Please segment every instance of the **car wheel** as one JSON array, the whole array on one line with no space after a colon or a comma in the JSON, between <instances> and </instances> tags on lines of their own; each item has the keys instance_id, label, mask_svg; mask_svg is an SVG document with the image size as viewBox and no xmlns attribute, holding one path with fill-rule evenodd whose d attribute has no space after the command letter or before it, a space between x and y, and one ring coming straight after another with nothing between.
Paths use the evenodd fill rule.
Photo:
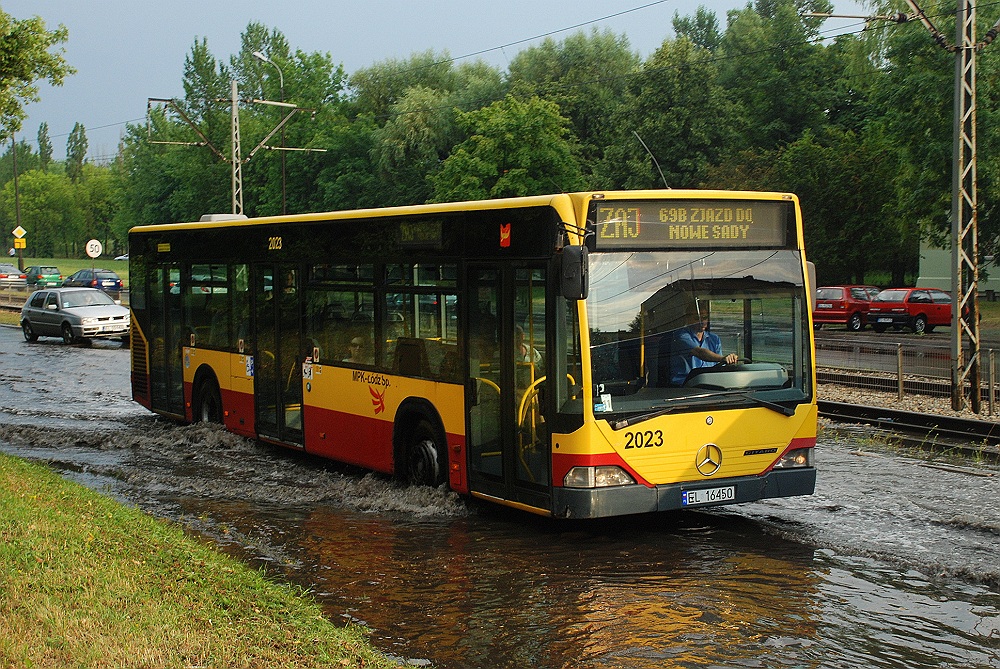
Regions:
<instances>
[{"instance_id":1,"label":"car wheel","mask_svg":"<svg viewBox=\"0 0 1000 669\"><path fill-rule=\"evenodd\" d=\"M919 315L914 319L912 328L914 333L921 335L926 333L927 328L927 322L926 317L922 315Z\"/></svg>"},{"instance_id":2,"label":"car wheel","mask_svg":"<svg viewBox=\"0 0 1000 669\"><path fill-rule=\"evenodd\" d=\"M822 329L822 325L823 324L814 322L813 326L814 330L818 331Z\"/></svg>"},{"instance_id":3,"label":"car wheel","mask_svg":"<svg viewBox=\"0 0 1000 669\"><path fill-rule=\"evenodd\" d=\"M73 344L76 340L71 327L68 323L64 323L61 329L62 337L64 343L68 345Z\"/></svg>"},{"instance_id":4,"label":"car wheel","mask_svg":"<svg viewBox=\"0 0 1000 669\"><path fill-rule=\"evenodd\" d=\"M854 313L851 317L848 322L848 329L854 332L858 332L862 330L864 325L861 315L858 313Z\"/></svg>"},{"instance_id":5,"label":"car wheel","mask_svg":"<svg viewBox=\"0 0 1000 669\"><path fill-rule=\"evenodd\" d=\"M34 342L38 340L38 336L33 330L29 322L24 320L22 323L22 330L24 338L27 342Z\"/></svg>"},{"instance_id":6,"label":"car wheel","mask_svg":"<svg viewBox=\"0 0 1000 669\"><path fill-rule=\"evenodd\" d=\"M406 458L406 471L407 479L410 484L436 487L442 484L445 479L446 467L443 463L443 444L438 443L431 425L425 421L421 421L416 428Z\"/></svg>"}]
</instances>

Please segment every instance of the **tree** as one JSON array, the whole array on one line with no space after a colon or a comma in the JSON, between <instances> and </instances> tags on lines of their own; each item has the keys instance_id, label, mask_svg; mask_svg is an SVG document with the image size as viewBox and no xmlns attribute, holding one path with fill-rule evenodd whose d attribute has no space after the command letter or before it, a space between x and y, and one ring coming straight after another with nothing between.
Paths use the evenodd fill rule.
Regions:
<instances>
[{"instance_id":1,"label":"tree","mask_svg":"<svg viewBox=\"0 0 1000 669\"><path fill-rule=\"evenodd\" d=\"M378 207L383 203L383 183L374 164L376 126L370 117L365 116L352 122L343 117L331 119L318 132L316 140L320 145L330 148L327 154L317 154L325 157L322 164L316 167L314 198L311 202L311 211L321 211Z\"/></svg>"},{"instance_id":2,"label":"tree","mask_svg":"<svg viewBox=\"0 0 1000 669\"><path fill-rule=\"evenodd\" d=\"M638 72L641 60L631 49L627 37L607 31L599 32L595 29L589 34L582 32L571 35L560 43L547 38L540 45L526 49L513 58L509 67L511 88L520 96L534 95L557 104L561 115L569 119L571 128L578 144L582 172L592 174L595 164L601 160L614 132L613 114L618 110L633 76Z\"/></svg>"},{"instance_id":3,"label":"tree","mask_svg":"<svg viewBox=\"0 0 1000 669\"><path fill-rule=\"evenodd\" d=\"M440 172L431 177L434 188L434 201L440 201L511 197L582 189L582 178L568 126L568 120L561 116L555 104L536 97L523 101L509 95L503 100L477 111L460 114L458 122L470 135L444 162Z\"/></svg>"},{"instance_id":4,"label":"tree","mask_svg":"<svg viewBox=\"0 0 1000 669\"><path fill-rule=\"evenodd\" d=\"M87 239L94 238L102 240L105 249L110 252L116 248L127 248L127 241L114 228L112 224L115 219L118 199L116 192L117 184L111 168L87 164L83 166L84 176L75 186L77 197L83 211L85 224L82 232L85 239L81 238L79 243L84 243Z\"/></svg>"},{"instance_id":5,"label":"tree","mask_svg":"<svg viewBox=\"0 0 1000 669\"><path fill-rule=\"evenodd\" d=\"M376 144L373 150L373 156L384 185L384 205L423 203L431 196L431 188L427 177L436 170L456 141L455 111L448 103L448 93L417 86L410 89L392 108L393 117L375 133Z\"/></svg>"},{"instance_id":6,"label":"tree","mask_svg":"<svg viewBox=\"0 0 1000 669\"><path fill-rule=\"evenodd\" d=\"M829 66L825 49L817 38L820 19L802 18L801 11L830 12L830 0L759 0L754 6L730 13L729 24L717 51L721 55L719 81L737 113L736 149L753 148L773 149L796 140L806 129L822 127L826 120L826 112L834 103L831 89L824 84Z\"/></svg>"},{"instance_id":7,"label":"tree","mask_svg":"<svg viewBox=\"0 0 1000 669\"><path fill-rule=\"evenodd\" d=\"M286 147L307 148L329 148L317 142L330 122L336 122L346 79L343 67L333 61L330 53L291 51L286 39L279 31L268 31L260 24L250 24L244 34L240 54L230 59L230 66L241 82L241 90L263 99L279 100L283 93L285 102L316 111L311 114L300 112L290 118L282 130ZM289 212L313 211L315 206L317 173L334 158L318 153L290 152L262 149L245 165L244 176L245 208L260 215L281 213L284 204ZM245 145L252 148L288 114L288 108L252 105L241 108L241 132ZM263 62L253 55L254 51L263 53L272 63ZM285 195L282 194L282 159L285 163ZM274 136L267 144L278 145Z\"/></svg>"},{"instance_id":8,"label":"tree","mask_svg":"<svg viewBox=\"0 0 1000 669\"><path fill-rule=\"evenodd\" d=\"M15 19L0 9L0 135L6 137L20 130L23 121L26 117L25 104L40 101L37 82L44 79L54 86L62 85L65 77L76 71L66 63L61 48L54 52L49 50L68 39L68 31L62 24L55 31L47 31L43 20L37 16L27 19Z\"/></svg>"},{"instance_id":9,"label":"tree","mask_svg":"<svg viewBox=\"0 0 1000 669\"><path fill-rule=\"evenodd\" d=\"M83 176L83 166L86 160L86 156L88 148L88 143L84 126L78 121L71 132L67 141L67 157L66 172L71 181L75 183Z\"/></svg>"},{"instance_id":10,"label":"tree","mask_svg":"<svg viewBox=\"0 0 1000 669\"><path fill-rule=\"evenodd\" d=\"M392 107L415 85L434 90L451 91L455 89L455 73L452 65L453 61L447 52L436 54L430 51L412 55L408 60L390 59L356 71L350 78L349 83L354 92L352 103L354 115L370 114L379 124L389 117Z\"/></svg>"},{"instance_id":11,"label":"tree","mask_svg":"<svg viewBox=\"0 0 1000 669\"><path fill-rule=\"evenodd\" d=\"M83 217L83 209L73 185L66 176L34 170L23 174L19 177L19 195L22 226L29 231L33 254L40 256L54 256L59 252L68 257L75 245L80 242ZM13 182L7 182L0 194L4 210L12 217L15 206Z\"/></svg>"},{"instance_id":12,"label":"tree","mask_svg":"<svg viewBox=\"0 0 1000 669\"><path fill-rule=\"evenodd\" d=\"M49 128L47 122L40 123L37 137L39 150L40 169L45 172L52 159L52 153L53 149L49 133Z\"/></svg>"},{"instance_id":13,"label":"tree","mask_svg":"<svg viewBox=\"0 0 1000 669\"><path fill-rule=\"evenodd\" d=\"M866 283L866 273L874 269L891 271L895 285L902 285L904 273L913 269L917 256L917 237L897 211L895 193L885 186L899 170L895 155L885 143L885 138L875 134L865 137L831 128L819 136L810 131L784 149L776 159L777 175L781 182L781 189L798 193L802 203L806 247L823 283Z\"/></svg>"},{"instance_id":14,"label":"tree","mask_svg":"<svg viewBox=\"0 0 1000 669\"><path fill-rule=\"evenodd\" d=\"M602 186L616 188L698 187L703 179L709 166L717 161L732 141L732 109L718 83L716 66L705 50L697 47L686 38L665 41L631 81L627 95L617 109L614 126L618 130L613 145L608 148L599 171Z\"/></svg>"},{"instance_id":15,"label":"tree","mask_svg":"<svg viewBox=\"0 0 1000 669\"><path fill-rule=\"evenodd\" d=\"M715 13L702 6L698 6L694 17L681 17L676 11L672 22L677 38L685 37L696 46L710 52L715 50L721 44L722 36L719 30L718 21Z\"/></svg>"}]
</instances>

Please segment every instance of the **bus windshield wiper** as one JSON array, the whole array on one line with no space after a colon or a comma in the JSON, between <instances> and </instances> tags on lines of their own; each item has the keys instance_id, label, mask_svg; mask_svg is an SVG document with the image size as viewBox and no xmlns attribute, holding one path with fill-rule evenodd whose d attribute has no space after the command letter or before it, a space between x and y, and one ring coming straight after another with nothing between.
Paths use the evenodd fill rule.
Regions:
<instances>
[{"instance_id":1,"label":"bus windshield wiper","mask_svg":"<svg viewBox=\"0 0 1000 669\"><path fill-rule=\"evenodd\" d=\"M795 415L795 409L757 397L746 390L734 390L730 391L705 393L672 398L669 405L660 407L650 412L628 417L613 424L613 429L617 430L670 413L682 406L684 402L692 400L729 399L742 399L789 417Z\"/></svg>"},{"instance_id":2,"label":"bus windshield wiper","mask_svg":"<svg viewBox=\"0 0 1000 669\"><path fill-rule=\"evenodd\" d=\"M710 392L671 398L667 400L670 404L659 407L649 412L632 416L616 422L612 424L613 429L618 430L633 424L655 418L672 412L684 404L681 403L691 400L699 400L717 397L720 393Z\"/></svg>"},{"instance_id":3,"label":"bus windshield wiper","mask_svg":"<svg viewBox=\"0 0 1000 669\"><path fill-rule=\"evenodd\" d=\"M760 406L782 414L787 417L792 417L795 413L795 409L763 399L744 391L740 391L732 394L732 396L739 397L747 400Z\"/></svg>"}]
</instances>

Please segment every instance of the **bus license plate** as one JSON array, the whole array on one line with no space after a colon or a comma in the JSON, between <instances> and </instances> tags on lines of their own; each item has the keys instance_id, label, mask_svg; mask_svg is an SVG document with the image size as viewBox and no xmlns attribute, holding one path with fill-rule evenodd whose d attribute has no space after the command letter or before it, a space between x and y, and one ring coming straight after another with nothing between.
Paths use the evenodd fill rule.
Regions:
<instances>
[{"instance_id":1,"label":"bus license plate","mask_svg":"<svg viewBox=\"0 0 1000 669\"><path fill-rule=\"evenodd\" d=\"M735 501L735 486L695 490L682 491L682 505L686 506L731 501Z\"/></svg>"}]
</instances>

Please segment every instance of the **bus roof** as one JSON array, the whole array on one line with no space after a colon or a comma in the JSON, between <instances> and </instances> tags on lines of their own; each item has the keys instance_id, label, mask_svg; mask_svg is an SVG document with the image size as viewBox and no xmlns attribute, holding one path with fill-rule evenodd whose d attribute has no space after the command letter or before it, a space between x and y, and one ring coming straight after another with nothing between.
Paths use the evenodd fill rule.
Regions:
<instances>
[{"instance_id":1,"label":"bus roof","mask_svg":"<svg viewBox=\"0 0 1000 669\"><path fill-rule=\"evenodd\" d=\"M483 200L397 206L284 215L252 218L231 214L207 214L202 216L200 221L136 226L130 229L129 233L153 232L165 230L192 229L284 223L385 217L541 206L550 206L557 209L569 208L563 212L568 215L573 209L585 207L588 202L594 199L731 199L798 200L793 194L776 192L683 189L658 189L654 190L621 190L593 191Z\"/></svg>"}]
</instances>

